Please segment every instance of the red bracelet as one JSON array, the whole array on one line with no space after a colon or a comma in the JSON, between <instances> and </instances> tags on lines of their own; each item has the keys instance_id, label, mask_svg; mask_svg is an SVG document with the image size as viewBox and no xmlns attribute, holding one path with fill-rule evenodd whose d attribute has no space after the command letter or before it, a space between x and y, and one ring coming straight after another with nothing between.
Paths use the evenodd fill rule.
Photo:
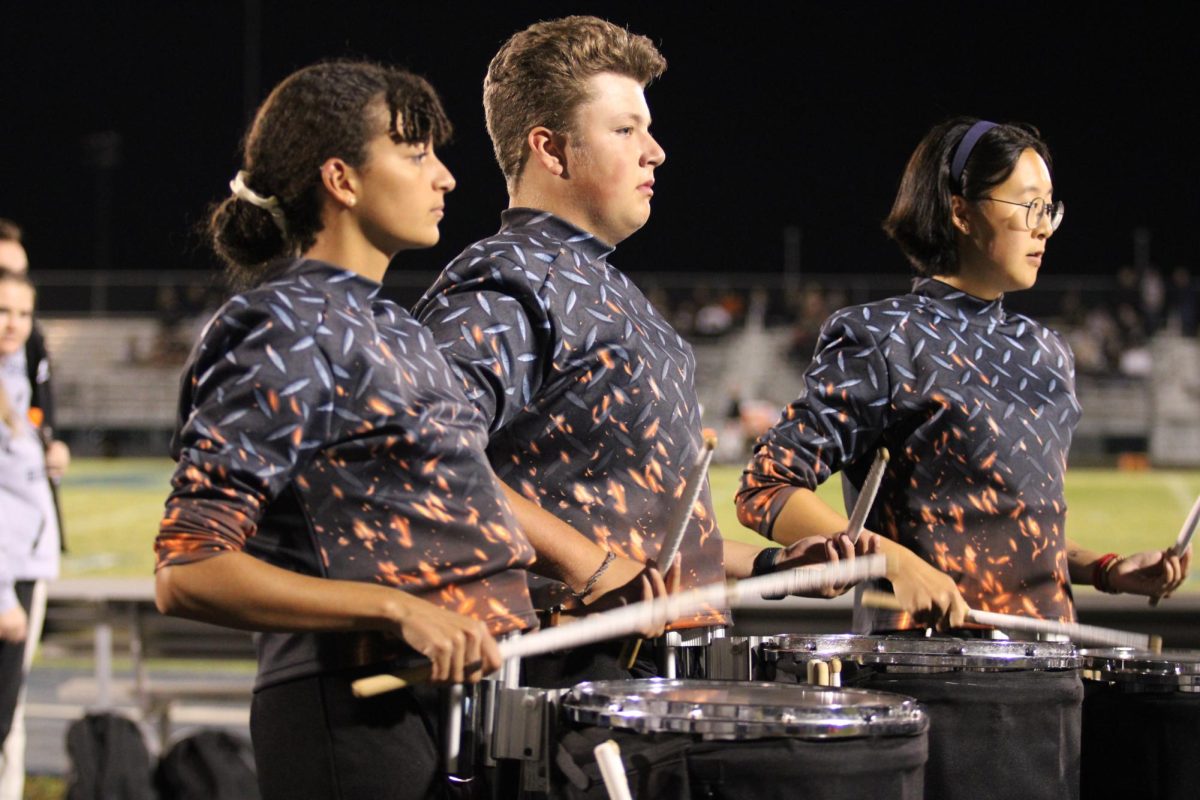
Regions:
<instances>
[{"instance_id":1,"label":"red bracelet","mask_svg":"<svg viewBox=\"0 0 1200 800\"><path fill-rule=\"evenodd\" d=\"M1109 553L1102 556L1094 563L1093 580L1094 587L1098 590L1107 593L1116 593L1110 586L1108 578L1108 571L1120 557L1118 553Z\"/></svg>"}]
</instances>

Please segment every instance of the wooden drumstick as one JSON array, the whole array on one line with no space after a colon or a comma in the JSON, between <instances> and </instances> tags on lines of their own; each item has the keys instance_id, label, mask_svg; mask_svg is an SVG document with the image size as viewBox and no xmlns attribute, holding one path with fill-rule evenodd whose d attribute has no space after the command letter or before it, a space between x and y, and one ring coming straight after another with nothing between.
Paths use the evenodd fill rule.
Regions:
<instances>
[{"instance_id":1,"label":"wooden drumstick","mask_svg":"<svg viewBox=\"0 0 1200 800\"><path fill-rule=\"evenodd\" d=\"M667 534L660 549L657 561L660 570L665 571L670 569L678 553L694 511L694 507L702 488L717 445L717 437L713 431L707 429L703 431L702 450L692 468L685 477L681 500L672 510L666 526ZM643 639L639 638L624 644L618 663L625 669L631 669L640 651Z\"/></svg>"},{"instance_id":2,"label":"wooden drumstick","mask_svg":"<svg viewBox=\"0 0 1200 800\"><path fill-rule=\"evenodd\" d=\"M822 660L818 660L808 663L814 664L813 677L810 683L820 686L830 686L830 671L829 664Z\"/></svg>"},{"instance_id":3,"label":"wooden drumstick","mask_svg":"<svg viewBox=\"0 0 1200 800\"><path fill-rule=\"evenodd\" d=\"M855 544L863 528L880 486L890 456L886 447L880 447L876 454L851 513L846 534Z\"/></svg>"},{"instance_id":4,"label":"wooden drumstick","mask_svg":"<svg viewBox=\"0 0 1200 800\"><path fill-rule=\"evenodd\" d=\"M498 646L502 660L564 650L633 634L646 628L660 627L672 621L712 608L733 608L756 600L766 593L794 594L885 576L888 571L888 559L883 555L859 556L852 561L797 568L734 582L717 582L676 594L657 598L594 614L565 625L536 631L499 642ZM351 684L355 696L365 697L409 686L422 680L420 669L359 679ZM424 679L428 679L429 667L424 667Z\"/></svg>"},{"instance_id":5,"label":"wooden drumstick","mask_svg":"<svg viewBox=\"0 0 1200 800\"><path fill-rule=\"evenodd\" d=\"M966 619L971 622L1004 630L1062 635L1079 644L1087 644L1130 647L1157 652L1161 652L1162 640L1160 636L1146 635L1098 626L1064 622L968 609ZM889 593L874 591L863 591L861 599L862 606L897 611L905 610L896 597Z\"/></svg>"},{"instance_id":6,"label":"wooden drumstick","mask_svg":"<svg viewBox=\"0 0 1200 800\"><path fill-rule=\"evenodd\" d=\"M603 779L604 785L610 800L632 800L630 789L621 758L619 746L615 740L610 739L596 746L593 751Z\"/></svg>"}]
</instances>

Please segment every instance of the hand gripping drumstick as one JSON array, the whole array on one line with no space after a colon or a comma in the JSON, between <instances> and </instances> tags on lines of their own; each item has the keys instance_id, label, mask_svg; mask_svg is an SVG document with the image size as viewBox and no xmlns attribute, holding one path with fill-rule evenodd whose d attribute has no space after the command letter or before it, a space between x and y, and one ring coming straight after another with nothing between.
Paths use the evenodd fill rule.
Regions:
<instances>
[{"instance_id":1,"label":"hand gripping drumstick","mask_svg":"<svg viewBox=\"0 0 1200 800\"><path fill-rule=\"evenodd\" d=\"M677 555L693 514L694 507L704 483L717 443L717 437L711 430L704 430L702 450L692 468L686 476L680 501L672 510L666 526L667 534L660 549L657 561L659 569L665 573L670 569ZM639 638L624 645L618 662L624 669L631 669L638 655L643 639Z\"/></svg>"},{"instance_id":2,"label":"hand gripping drumstick","mask_svg":"<svg viewBox=\"0 0 1200 800\"><path fill-rule=\"evenodd\" d=\"M630 789L621 759L619 746L615 740L610 739L596 746L593 751L597 761L606 791L610 800L632 800Z\"/></svg>"},{"instance_id":3,"label":"hand gripping drumstick","mask_svg":"<svg viewBox=\"0 0 1200 800\"><path fill-rule=\"evenodd\" d=\"M850 516L846 534L850 539L855 544L865 524L867 516L878 492L889 458L889 452L886 447L881 447L877 452Z\"/></svg>"},{"instance_id":4,"label":"hand gripping drumstick","mask_svg":"<svg viewBox=\"0 0 1200 800\"><path fill-rule=\"evenodd\" d=\"M1200 496L1198 496L1186 519L1178 535L1177 539L1168 552L1172 555L1181 557L1187 550L1200 522ZM1149 605L1157 606L1162 597L1150 597Z\"/></svg>"},{"instance_id":5,"label":"hand gripping drumstick","mask_svg":"<svg viewBox=\"0 0 1200 800\"><path fill-rule=\"evenodd\" d=\"M1064 635L1074 643L1112 646L1129 647L1160 653L1162 649L1162 636L1146 635L1098 626L1038 619L1029 617L988 612L969 609L966 616L967 620L977 624L1015 631ZM860 600L863 606L898 611L905 610L894 595L876 591L864 591Z\"/></svg>"},{"instance_id":6,"label":"hand gripping drumstick","mask_svg":"<svg viewBox=\"0 0 1200 800\"><path fill-rule=\"evenodd\" d=\"M646 627L660 627L672 621L713 607L734 608L768 593L791 594L887 576L888 560L884 555L871 555L840 563L797 568L734 582L717 582L676 594L636 603L588 616L569 624L540 630L499 642L498 646L502 659L521 658L577 647L632 634ZM366 697L405 687L428 679L430 669L427 665L395 674L377 675L353 681L352 688L355 696Z\"/></svg>"}]
</instances>

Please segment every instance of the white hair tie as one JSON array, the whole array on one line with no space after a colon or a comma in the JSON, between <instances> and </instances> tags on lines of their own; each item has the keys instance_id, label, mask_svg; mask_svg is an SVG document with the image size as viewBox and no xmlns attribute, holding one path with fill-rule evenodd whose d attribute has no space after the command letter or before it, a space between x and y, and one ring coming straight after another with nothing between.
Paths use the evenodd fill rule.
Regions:
<instances>
[{"instance_id":1,"label":"white hair tie","mask_svg":"<svg viewBox=\"0 0 1200 800\"><path fill-rule=\"evenodd\" d=\"M249 203L268 212L281 233L286 237L287 233L286 218L276 197L265 197L257 193L246 185L247 173L243 170L238 171L234 179L230 181L230 187L233 197Z\"/></svg>"}]
</instances>

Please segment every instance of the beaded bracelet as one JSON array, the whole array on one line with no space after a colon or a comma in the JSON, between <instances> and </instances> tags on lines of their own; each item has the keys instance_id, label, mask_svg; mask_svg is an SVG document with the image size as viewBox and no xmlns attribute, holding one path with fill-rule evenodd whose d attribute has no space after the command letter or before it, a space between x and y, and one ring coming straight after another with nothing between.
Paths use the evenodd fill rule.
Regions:
<instances>
[{"instance_id":1,"label":"beaded bracelet","mask_svg":"<svg viewBox=\"0 0 1200 800\"><path fill-rule=\"evenodd\" d=\"M609 567L616 557L612 551L608 551L602 563L590 577L580 591L572 591L571 593L574 598L581 601L591 594L597 582Z\"/></svg>"},{"instance_id":2,"label":"beaded bracelet","mask_svg":"<svg viewBox=\"0 0 1200 800\"><path fill-rule=\"evenodd\" d=\"M1119 593L1111 587L1109 572L1120 560L1120 556L1116 553L1109 553L1100 557L1095 563L1093 569L1093 584L1096 589L1103 592L1114 594Z\"/></svg>"}]
</instances>

